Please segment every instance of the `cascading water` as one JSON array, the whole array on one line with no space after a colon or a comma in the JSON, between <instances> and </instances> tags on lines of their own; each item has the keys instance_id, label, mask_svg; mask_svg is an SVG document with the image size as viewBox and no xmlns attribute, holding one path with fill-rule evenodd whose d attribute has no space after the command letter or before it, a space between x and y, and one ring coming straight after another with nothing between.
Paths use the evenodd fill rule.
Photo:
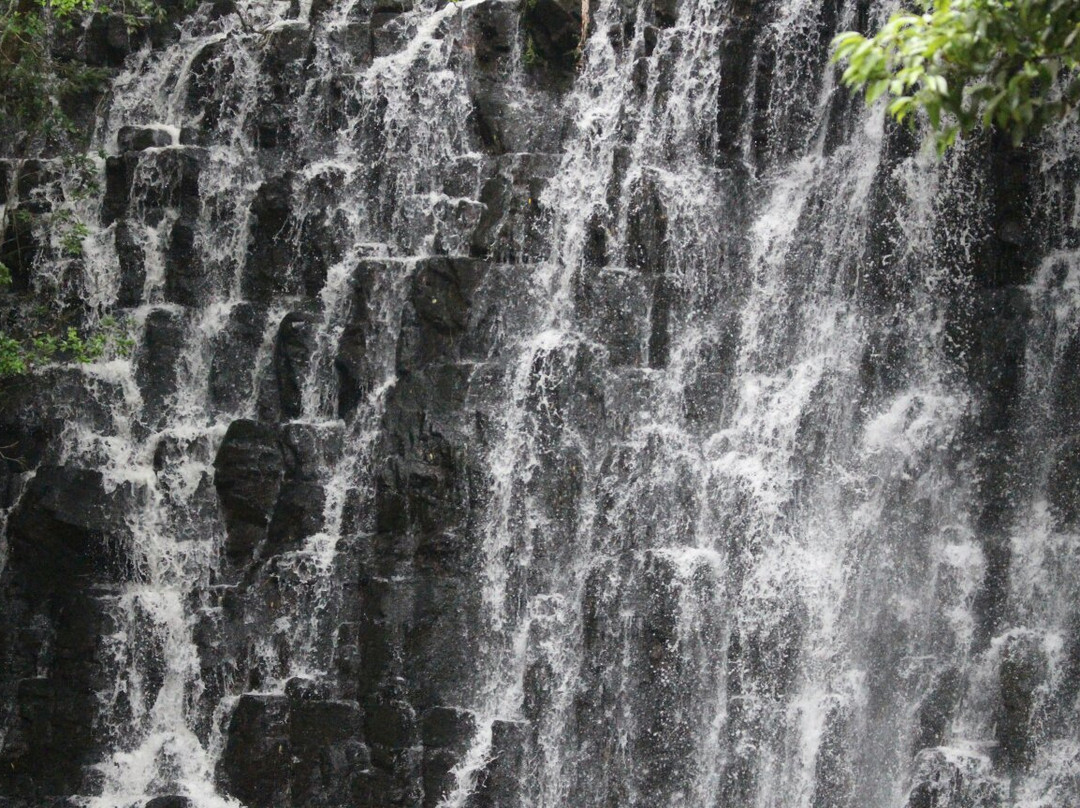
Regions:
<instances>
[{"instance_id":1,"label":"cascading water","mask_svg":"<svg viewBox=\"0 0 1080 808\"><path fill-rule=\"evenodd\" d=\"M884 20L888 7L844 2L470 0L441 6L404 0L218 1L188 12L176 32L128 55L98 116L91 158L103 191L82 195L52 162L6 162L5 256L18 223L10 211L68 207L94 226L79 261L64 259L39 226L27 284L74 290L91 312L127 316L137 343L131 358L39 372L0 401L6 479L0 561L0 807L35 808L66 798L89 808L220 806L814 808L1080 805L1080 618L1074 545L1080 519L1077 136L1071 125L1020 151L984 137L937 162L836 87L827 47L836 31Z\"/></svg>"}]
</instances>

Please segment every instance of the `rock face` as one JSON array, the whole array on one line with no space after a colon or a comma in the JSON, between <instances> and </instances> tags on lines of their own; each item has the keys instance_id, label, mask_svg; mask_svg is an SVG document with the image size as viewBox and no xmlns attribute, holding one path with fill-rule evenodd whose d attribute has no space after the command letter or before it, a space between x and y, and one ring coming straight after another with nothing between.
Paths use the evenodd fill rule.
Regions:
<instances>
[{"instance_id":1,"label":"rock face","mask_svg":"<svg viewBox=\"0 0 1080 808\"><path fill-rule=\"evenodd\" d=\"M36 335L45 298L79 328L110 312L130 328L131 352L88 367L62 363L0 386L0 808L214 808L227 799L252 808L505 808L805 805L814 808L1080 805L1080 616L1075 536L1080 519L1080 233L1071 219L1080 173L1072 128L1022 150L988 136L927 165L909 132L885 126L834 85L826 55L833 34L886 12L875 4L619 0L607 3L519 0L441 6L394 0L246 3L218 0L130 31L116 15L98 15L56 56L123 71L93 130L106 156L90 181L59 159L3 160L2 259L14 283L0 294L1 330ZM63 249L65 221L88 225L80 256Z\"/></svg>"}]
</instances>

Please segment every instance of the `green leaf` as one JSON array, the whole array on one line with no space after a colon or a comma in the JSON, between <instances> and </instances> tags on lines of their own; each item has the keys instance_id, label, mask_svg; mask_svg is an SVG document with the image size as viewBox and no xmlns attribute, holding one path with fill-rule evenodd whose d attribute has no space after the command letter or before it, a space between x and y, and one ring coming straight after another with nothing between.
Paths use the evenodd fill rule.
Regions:
<instances>
[{"instance_id":1,"label":"green leaf","mask_svg":"<svg viewBox=\"0 0 1080 808\"><path fill-rule=\"evenodd\" d=\"M842 82L853 90L865 90L868 103L887 93L897 97L888 107L888 113L898 120L914 121L913 109L923 108L936 147L947 149L959 137L980 126L1001 128L1018 142L1043 126L1071 114L1080 101L1080 3L1073 0L915 0L924 14L894 13L877 32L869 36L847 31L834 38L834 61L846 62ZM932 134L943 131L951 134L943 136Z\"/></svg>"}]
</instances>

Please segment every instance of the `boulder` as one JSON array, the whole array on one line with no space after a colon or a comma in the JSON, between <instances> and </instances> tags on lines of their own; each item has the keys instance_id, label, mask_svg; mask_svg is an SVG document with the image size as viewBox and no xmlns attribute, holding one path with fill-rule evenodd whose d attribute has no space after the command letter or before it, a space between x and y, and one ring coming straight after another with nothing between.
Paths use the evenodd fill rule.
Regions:
<instances>
[{"instance_id":1,"label":"boulder","mask_svg":"<svg viewBox=\"0 0 1080 808\"><path fill-rule=\"evenodd\" d=\"M173 146L173 136L171 132L163 127L147 126L121 126L117 134L117 147L120 152L142 151L149 148Z\"/></svg>"},{"instance_id":2,"label":"boulder","mask_svg":"<svg viewBox=\"0 0 1080 808\"><path fill-rule=\"evenodd\" d=\"M252 808L275 808L288 803L290 772L293 751L288 717L289 701L284 695L245 694L239 698L229 722L225 745L218 766L218 779L227 792Z\"/></svg>"},{"instance_id":3,"label":"boulder","mask_svg":"<svg viewBox=\"0 0 1080 808\"><path fill-rule=\"evenodd\" d=\"M491 750L487 763L478 775L476 787L467 804L468 808L518 808L522 804L519 785L524 774L523 768L530 729L526 723L516 721L494 720L491 730L492 735Z\"/></svg>"},{"instance_id":4,"label":"boulder","mask_svg":"<svg viewBox=\"0 0 1080 808\"><path fill-rule=\"evenodd\" d=\"M117 13L100 13L93 16L86 30L84 59L87 65L98 67L121 67L127 56L139 47L140 38L146 37L144 31L131 32L123 14Z\"/></svg>"},{"instance_id":5,"label":"boulder","mask_svg":"<svg viewBox=\"0 0 1080 808\"><path fill-rule=\"evenodd\" d=\"M134 569L128 546L131 534L123 517L134 493L126 486L109 489L100 471L67 466L46 466L39 468L9 521L10 565L20 571L20 584L40 599L67 590L82 578L103 582L117 582L132 579Z\"/></svg>"},{"instance_id":6,"label":"boulder","mask_svg":"<svg viewBox=\"0 0 1080 808\"><path fill-rule=\"evenodd\" d=\"M266 326L266 312L264 308L251 303L241 302L233 307L224 326L213 340L209 380L209 391L211 400L215 406L227 412L238 412L247 405L253 394L257 369L257 359Z\"/></svg>"},{"instance_id":7,"label":"boulder","mask_svg":"<svg viewBox=\"0 0 1080 808\"><path fill-rule=\"evenodd\" d=\"M526 39L526 47L531 44L535 67L543 68L549 74L548 81L555 80L567 81L572 78L577 65L579 43L581 32L581 13L579 4L568 0L536 0L524 4L524 12L521 18L521 33Z\"/></svg>"},{"instance_id":8,"label":"boulder","mask_svg":"<svg viewBox=\"0 0 1080 808\"><path fill-rule=\"evenodd\" d=\"M240 562L251 557L265 538L281 484L284 465L275 427L241 418L230 424L214 462L216 487L227 530L225 553L230 560Z\"/></svg>"},{"instance_id":9,"label":"boulder","mask_svg":"<svg viewBox=\"0 0 1080 808\"><path fill-rule=\"evenodd\" d=\"M356 780L371 765L370 754L363 740L363 714L354 702L306 699L291 702L289 721L289 741L292 752L291 785L292 804L300 806L315 805L347 805L354 790Z\"/></svg>"},{"instance_id":10,"label":"boulder","mask_svg":"<svg viewBox=\"0 0 1080 808\"><path fill-rule=\"evenodd\" d=\"M424 808L434 808L452 789L457 779L451 775L452 769L462 760L477 729L475 715L470 711L448 707L433 707L426 711L423 718L421 731L424 750L423 762Z\"/></svg>"},{"instance_id":11,"label":"boulder","mask_svg":"<svg viewBox=\"0 0 1080 808\"><path fill-rule=\"evenodd\" d=\"M663 273L666 267L667 235L667 216L656 178L647 173L631 186L627 220L627 262L630 267L646 272L658 274Z\"/></svg>"},{"instance_id":12,"label":"boulder","mask_svg":"<svg viewBox=\"0 0 1080 808\"><path fill-rule=\"evenodd\" d=\"M429 258L418 263L413 279L410 300L411 306L402 328L398 349L397 364L400 371L406 373L420 369L433 362L451 360L456 357L468 324L472 297L482 277L485 267L481 262L464 258Z\"/></svg>"},{"instance_id":13,"label":"boulder","mask_svg":"<svg viewBox=\"0 0 1080 808\"><path fill-rule=\"evenodd\" d=\"M144 808L194 808L194 804L190 798L178 795L163 795L152 798L145 803Z\"/></svg>"},{"instance_id":14,"label":"boulder","mask_svg":"<svg viewBox=\"0 0 1080 808\"><path fill-rule=\"evenodd\" d=\"M913 764L912 784L904 808L965 808L970 805L979 808L1003 808L1008 804L1009 784L993 776L989 759L985 755L944 747L924 750L917 755Z\"/></svg>"},{"instance_id":15,"label":"boulder","mask_svg":"<svg viewBox=\"0 0 1080 808\"><path fill-rule=\"evenodd\" d=\"M302 287L301 280L291 267L293 252L288 226L292 212L292 174L285 174L267 181L259 188L251 205L250 214L251 223L246 260L241 281L242 294L249 299L258 302L268 302L280 295L300 294Z\"/></svg>"},{"instance_id":16,"label":"boulder","mask_svg":"<svg viewBox=\"0 0 1080 808\"><path fill-rule=\"evenodd\" d=\"M148 419L153 423L160 423L171 398L176 394L180 363L184 362L186 324L183 315L171 309L154 309L147 317L143 337L136 359L135 377L142 394Z\"/></svg>"},{"instance_id":17,"label":"boulder","mask_svg":"<svg viewBox=\"0 0 1080 808\"><path fill-rule=\"evenodd\" d=\"M309 366L316 347L318 316L309 312L297 311L286 315L279 326L274 351L274 366L281 416L287 419L299 418L303 413L302 393L304 380L310 375Z\"/></svg>"},{"instance_id":18,"label":"boulder","mask_svg":"<svg viewBox=\"0 0 1080 808\"><path fill-rule=\"evenodd\" d=\"M122 307L135 307L142 303L146 277L145 253L128 220L122 219L116 223L114 234L114 243L120 270L120 281L117 297L117 304Z\"/></svg>"},{"instance_id":19,"label":"boulder","mask_svg":"<svg viewBox=\"0 0 1080 808\"><path fill-rule=\"evenodd\" d=\"M1037 635L1021 634L1009 637L1004 643L999 670L999 700L996 716L995 737L998 742L997 758L1007 771L1013 773L1026 771L1034 761L1037 727L1033 725L1035 708L1040 690L1047 680L1049 673L1049 662Z\"/></svg>"},{"instance_id":20,"label":"boulder","mask_svg":"<svg viewBox=\"0 0 1080 808\"><path fill-rule=\"evenodd\" d=\"M189 307L199 306L207 302L212 291L198 244L198 223L190 219L182 218L175 222L171 230L169 243L165 259L165 299L170 302Z\"/></svg>"}]
</instances>

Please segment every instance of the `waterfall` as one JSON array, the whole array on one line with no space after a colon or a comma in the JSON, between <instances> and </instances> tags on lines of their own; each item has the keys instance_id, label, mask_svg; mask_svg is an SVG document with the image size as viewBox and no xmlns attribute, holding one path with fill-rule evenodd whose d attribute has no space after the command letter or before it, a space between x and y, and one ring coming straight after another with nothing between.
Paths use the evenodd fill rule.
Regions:
<instances>
[{"instance_id":1,"label":"waterfall","mask_svg":"<svg viewBox=\"0 0 1080 808\"><path fill-rule=\"evenodd\" d=\"M913 135L839 89L827 51L836 32L882 23L891 5L847 0L592 0L583 8L568 0L214 0L175 13L118 56L84 163L92 190L60 159L4 160L4 261L21 256L11 312L51 292L79 303L90 323L115 314L136 341L130 355L41 369L0 392L0 805L4 808L569 808L1031 808L1080 804L1080 560L1080 374L1080 134L1069 122L1018 150L983 132L939 161ZM80 256L65 255L43 216L28 230L16 211L67 211L90 226ZM94 22L80 47L92 57Z\"/></svg>"}]
</instances>

